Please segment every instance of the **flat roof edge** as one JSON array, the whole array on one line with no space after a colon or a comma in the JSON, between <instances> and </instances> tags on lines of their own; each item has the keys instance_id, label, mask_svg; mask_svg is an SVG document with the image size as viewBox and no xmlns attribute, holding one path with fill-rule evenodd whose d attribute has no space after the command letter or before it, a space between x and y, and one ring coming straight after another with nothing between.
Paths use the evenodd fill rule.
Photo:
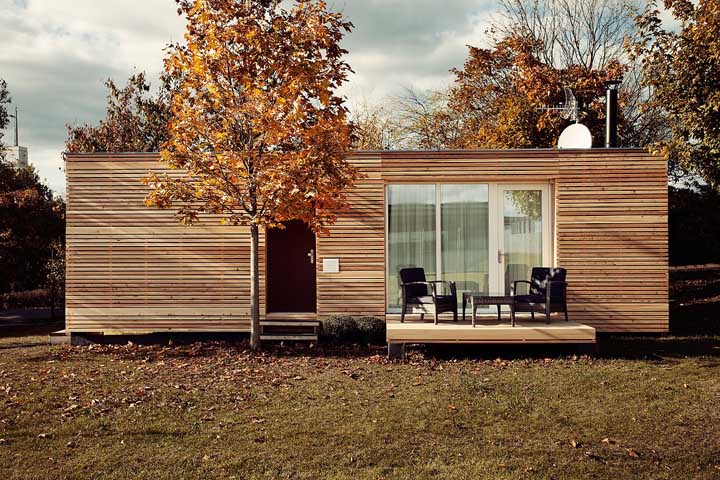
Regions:
<instances>
[{"instance_id":1,"label":"flat roof edge","mask_svg":"<svg viewBox=\"0 0 720 480\"><path fill-rule=\"evenodd\" d=\"M605 152L622 153L633 153L644 152L650 154L647 148L635 147L627 148L603 148L581 149L536 148L504 149L465 149L423 150L351 150L347 152L351 155L358 154L393 155L414 154L478 154L499 153L510 154L514 152L525 153L568 154L596 154ZM152 152L79 152L75 153L63 152L63 158L77 157L126 156L146 156L159 155L158 151Z\"/></svg>"}]
</instances>

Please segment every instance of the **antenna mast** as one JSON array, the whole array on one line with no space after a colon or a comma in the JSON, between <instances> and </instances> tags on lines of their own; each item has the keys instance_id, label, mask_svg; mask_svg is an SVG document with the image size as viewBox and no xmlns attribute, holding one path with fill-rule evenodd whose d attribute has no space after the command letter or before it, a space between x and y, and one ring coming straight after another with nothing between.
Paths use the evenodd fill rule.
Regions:
<instances>
[{"instance_id":1,"label":"antenna mast","mask_svg":"<svg viewBox=\"0 0 720 480\"><path fill-rule=\"evenodd\" d=\"M19 137L18 116L18 108L16 105L15 110L15 115L9 115L10 118L14 118L15 122L14 137L14 145L15 147L19 146Z\"/></svg>"},{"instance_id":2,"label":"antenna mast","mask_svg":"<svg viewBox=\"0 0 720 480\"><path fill-rule=\"evenodd\" d=\"M560 112L561 117L574 122L575 123L579 123L579 107L578 102L573 92L568 86L563 87L565 98L565 102L551 107L546 107L538 108L538 110L547 111L556 111Z\"/></svg>"},{"instance_id":3,"label":"antenna mast","mask_svg":"<svg viewBox=\"0 0 720 480\"><path fill-rule=\"evenodd\" d=\"M592 135L589 129L584 125L579 122L579 105L577 99L570 88L565 86L564 88L565 102L555 106L549 107L538 108L538 110L547 111L559 111L561 118L575 122L563 130L558 140L558 148L563 149L587 149L592 148Z\"/></svg>"}]
</instances>

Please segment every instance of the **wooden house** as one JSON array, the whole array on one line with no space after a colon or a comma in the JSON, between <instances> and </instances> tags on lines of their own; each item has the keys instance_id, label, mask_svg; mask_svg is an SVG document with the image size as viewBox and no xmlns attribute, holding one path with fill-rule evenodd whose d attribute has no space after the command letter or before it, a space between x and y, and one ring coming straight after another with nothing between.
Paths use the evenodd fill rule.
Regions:
<instances>
[{"instance_id":1,"label":"wooden house","mask_svg":"<svg viewBox=\"0 0 720 480\"><path fill-rule=\"evenodd\" d=\"M596 332L666 332L668 328L668 244L667 161L638 149L534 150L489 151L412 151L354 152L347 158L365 175L348 194L350 206L324 236L316 236L301 223L290 223L286 229L263 232L261 239L261 318L269 336L273 327L301 328L331 316L371 316L387 319L389 343L456 342L594 342ZM210 216L191 228L180 225L172 212L144 206L147 189L139 180L150 171L163 172L158 154L71 154L66 157L67 185L67 277L66 328L73 335L102 334L142 334L156 332L249 332L249 229L222 225ZM474 329L466 322L441 321L439 326L412 318L399 324L398 269L408 265L423 266L430 278L456 280L459 290L505 291L511 280L526 278L532 265L561 266L568 270L569 322L521 322L516 328L493 320L493 314Z\"/></svg>"}]
</instances>

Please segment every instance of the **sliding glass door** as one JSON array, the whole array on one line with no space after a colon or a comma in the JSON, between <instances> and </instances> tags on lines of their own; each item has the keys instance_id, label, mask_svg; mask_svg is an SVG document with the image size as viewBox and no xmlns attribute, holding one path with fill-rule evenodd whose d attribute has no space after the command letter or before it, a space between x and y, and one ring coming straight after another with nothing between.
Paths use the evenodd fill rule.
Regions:
<instances>
[{"instance_id":1,"label":"sliding glass door","mask_svg":"<svg viewBox=\"0 0 720 480\"><path fill-rule=\"evenodd\" d=\"M389 312L398 312L400 307L399 270L410 267L423 267L429 281L437 278L456 282L459 302L463 291L487 293L508 292L513 280L530 279L530 271L533 266L550 265L550 258L549 185L453 184L397 184L387 186L387 306Z\"/></svg>"}]
</instances>

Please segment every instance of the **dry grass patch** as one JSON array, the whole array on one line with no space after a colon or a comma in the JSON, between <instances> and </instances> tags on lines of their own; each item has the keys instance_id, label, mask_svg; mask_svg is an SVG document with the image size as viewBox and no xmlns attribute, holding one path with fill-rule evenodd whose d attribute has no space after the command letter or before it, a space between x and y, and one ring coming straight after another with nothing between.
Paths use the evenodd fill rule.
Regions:
<instances>
[{"instance_id":1,"label":"dry grass patch","mask_svg":"<svg viewBox=\"0 0 720 480\"><path fill-rule=\"evenodd\" d=\"M720 466L720 339L705 337L706 354L699 356L672 355L599 358L564 356L491 360L479 358L433 360L431 351L415 351L406 363L388 363L381 350L320 351L283 349L252 355L243 345L201 344L188 346L50 347L19 337L0 341L0 478L149 478L154 480L185 478L329 478L333 479L502 478L719 478ZM615 349L633 351L633 339L614 341Z\"/></svg>"}]
</instances>

